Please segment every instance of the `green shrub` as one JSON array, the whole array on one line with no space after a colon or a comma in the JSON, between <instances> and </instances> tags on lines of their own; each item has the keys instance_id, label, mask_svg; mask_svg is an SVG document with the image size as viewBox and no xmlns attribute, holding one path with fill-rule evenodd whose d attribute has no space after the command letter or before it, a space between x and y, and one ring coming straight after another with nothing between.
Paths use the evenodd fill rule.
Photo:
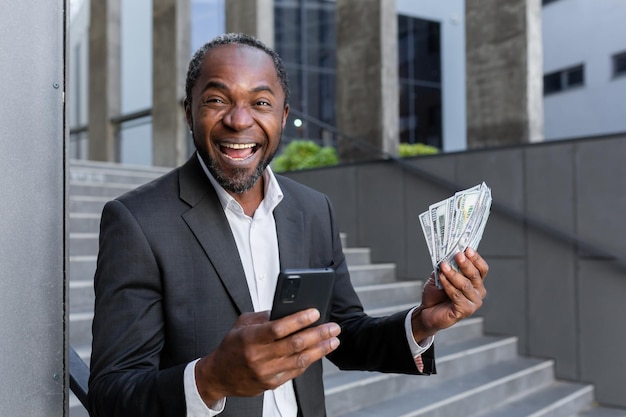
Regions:
<instances>
[{"instance_id":1,"label":"green shrub","mask_svg":"<svg viewBox=\"0 0 626 417\"><path fill-rule=\"evenodd\" d=\"M400 157L409 157L423 155L429 155L436 154L440 151L438 148L428 145L420 143L412 144L404 143L400 143L398 151Z\"/></svg>"},{"instance_id":2,"label":"green shrub","mask_svg":"<svg viewBox=\"0 0 626 417\"><path fill-rule=\"evenodd\" d=\"M288 146L284 148L283 152L273 160L272 167L275 172L281 172L334 165L338 164L338 157L335 149L331 147L321 147L314 142L309 140L294 140Z\"/></svg>"}]
</instances>

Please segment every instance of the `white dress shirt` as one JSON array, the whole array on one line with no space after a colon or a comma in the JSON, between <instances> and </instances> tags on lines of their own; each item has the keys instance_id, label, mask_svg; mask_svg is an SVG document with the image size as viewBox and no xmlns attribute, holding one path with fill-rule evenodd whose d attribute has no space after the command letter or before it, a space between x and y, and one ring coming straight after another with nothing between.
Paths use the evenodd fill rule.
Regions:
<instances>
[{"instance_id":1,"label":"white dress shirt","mask_svg":"<svg viewBox=\"0 0 626 417\"><path fill-rule=\"evenodd\" d=\"M283 194L273 173L269 167L264 171L264 198L252 217L246 215L237 201L220 186L207 169L199 154L198 159L206 174L216 190L234 236L242 263L255 312L270 310L280 267L279 253L275 222L273 211L283 198ZM297 417L297 401L291 380L279 387L264 394L262 417ZM186 366L184 374L184 386L187 411L187 417L211 417L217 415L223 411L227 399L222 399L214 409L207 407L200 396L196 386L194 369L197 359ZM405 325L408 343L415 358L429 348L432 343L432 338L422 342L426 346L422 347L413 339L409 312Z\"/></svg>"}]
</instances>

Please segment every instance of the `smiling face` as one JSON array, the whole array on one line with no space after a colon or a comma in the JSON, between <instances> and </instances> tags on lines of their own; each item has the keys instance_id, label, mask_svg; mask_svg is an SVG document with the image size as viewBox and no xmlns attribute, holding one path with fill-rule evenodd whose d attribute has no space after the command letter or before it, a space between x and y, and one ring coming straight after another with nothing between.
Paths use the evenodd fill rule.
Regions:
<instances>
[{"instance_id":1,"label":"smiling face","mask_svg":"<svg viewBox=\"0 0 626 417\"><path fill-rule=\"evenodd\" d=\"M262 192L262 184L258 180L278 149L289 108L285 103L285 95L277 76L273 61L263 50L237 43L218 46L207 52L202 62L200 74L191 91L191 97L185 101L186 117L197 149L213 176L230 194L241 194L249 191Z\"/></svg>"}]
</instances>

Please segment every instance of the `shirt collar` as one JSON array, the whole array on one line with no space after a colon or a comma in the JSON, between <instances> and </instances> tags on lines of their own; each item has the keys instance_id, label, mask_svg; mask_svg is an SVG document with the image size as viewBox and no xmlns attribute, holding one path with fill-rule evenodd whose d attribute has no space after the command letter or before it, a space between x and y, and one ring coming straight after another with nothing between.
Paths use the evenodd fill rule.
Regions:
<instances>
[{"instance_id":1,"label":"shirt collar","mask_svg":"<svg viewBox=\"0 0 626 417\"><path fill-rule=\"evenodd\" d=\"M255 213L255 217L258 215L265 215L271 213L283 198L283 193L274 174L269 165L268 165L263 173L264 185L264 198ZM244 212L239 204L217 181L210 172L198 152L196 152L197 158L204 172L215 189L223 209L238 207L238 211Z\"/></svg>"}]
</instances>

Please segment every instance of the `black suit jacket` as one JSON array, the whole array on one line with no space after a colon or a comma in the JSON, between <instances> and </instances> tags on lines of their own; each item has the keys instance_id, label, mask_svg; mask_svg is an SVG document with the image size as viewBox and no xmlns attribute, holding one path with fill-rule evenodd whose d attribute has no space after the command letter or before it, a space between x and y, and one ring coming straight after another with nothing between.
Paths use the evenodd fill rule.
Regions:
<instances>
[{"instance_id":1,"label":"black suit jacket","mask_svg":"<svg viewBox=\"0 0 626 417\"><path fill-rule=\"evenodd\" d=\"M214 350L242 312L254 311L236 245L223 210L215 191L194 155L186 164L158 179L106 204L102 214L99 252L94 286L96 295L89 391L91 416L185 416L183 373L187 363ZM332 208L326 196L286 178L277 176L285 198L274 210L281 268L332 267L337 271L330 318L342 326L341 346L328 357L342 369L363 369L387 372L417 373L405 339L404 320L407 311L384 318L372 318L366 315L351 284ZM302 417L325 416L321 360L293 381ZM261 417L262 395L251 398L228 398L222 416ZM427 373L435 371L432 348L424 355Z\"/></svg>"}]
</instances>

